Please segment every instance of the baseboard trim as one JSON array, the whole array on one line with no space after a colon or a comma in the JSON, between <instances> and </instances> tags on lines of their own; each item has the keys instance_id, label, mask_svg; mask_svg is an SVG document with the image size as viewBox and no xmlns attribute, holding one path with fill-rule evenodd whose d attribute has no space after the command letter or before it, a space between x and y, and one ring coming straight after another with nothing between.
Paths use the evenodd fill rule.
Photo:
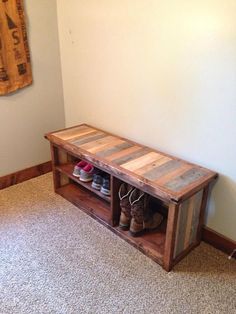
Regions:
<instances>
[{"instance_id":1,"label":"baseboard trim","mask_svg":"<svg viewBox=\"0 0 236 314\"><path fill-rule=\"evenodd\" d=\"M234 249L236 249L236 241L232 240L213 230L207 227L204 227L203 229L202 240L207 243L220 250L228 254L231 254ZM234 257L235 258L236 258L235 254Z\"/></svg>"},{"instance_id":2,"label":"baseboard trim","mask_svg":"<svg viewBox=\"0 0 236 314\"><path fill-rule=\"evenodd\" d=\"M49 161L44 163L25 169L21 170L17 172L1 177L0 178L0 190L4 189L13 185L18 184L30 179L34 178L52 171L52 166L51 161Z\"/></svg>"}]
</instances>

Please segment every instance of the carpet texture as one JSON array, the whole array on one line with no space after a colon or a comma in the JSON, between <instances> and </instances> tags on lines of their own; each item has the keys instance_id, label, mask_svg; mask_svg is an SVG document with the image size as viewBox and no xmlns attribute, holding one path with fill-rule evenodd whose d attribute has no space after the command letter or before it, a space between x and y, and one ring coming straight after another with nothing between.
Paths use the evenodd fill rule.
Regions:
<instances>
[{"instance_id":1,"label":"carpet texture","mask_svg":"<svg viewBox=\"0 0 236 314\"><path fill-rule=\"evenodd\" d=\"M50 313L155 313L236 313L236 260L229 261L226 255L203 243L174 268L173 272L167 273L158 265L71 204L53 192L51 173L0 191L0 314L19 313Z\"/></svg>"}]
</instances>

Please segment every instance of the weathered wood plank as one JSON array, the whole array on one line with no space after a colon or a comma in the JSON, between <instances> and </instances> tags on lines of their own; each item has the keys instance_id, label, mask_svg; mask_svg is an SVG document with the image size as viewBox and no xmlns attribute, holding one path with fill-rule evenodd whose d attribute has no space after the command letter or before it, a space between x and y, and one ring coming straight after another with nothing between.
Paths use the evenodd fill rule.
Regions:
<instances>
[{"instance_id":1,"label":"weathered wood plank","mask_svg":"<svg viewBox=\"0 0 236 314\"><path fill-rule=\"evenodd\" d=\"M163 261L163 266L166 271L170 271L172 267L173 257L175 244L176 232L177 224L179 213L179 204L170 203L168 212L168 216L166 234L165 248L164 252Z\"/></svg>"},{"instance_id":2,"label":"weathered wood plank","mask_svg":"<svg viewBox=\"0 0 236 314\"><path fill-rule=\"evenodd\" d=\"M105 138L107 135L104 133L93 132L88 135L82 136L82 138L73 139L72 143L77 146L79 146L90 142L95 141L99 139Z\"/></svg>"},{"instance_id":3,"label":"weathered wood plank","mask_svg":"<svg viewBox=\"0 0 236 314\"><path fill-rule=\"evenodd\" d=\"M169 182L167 182L164 186L173 191L178 192L200 178L202 178L207 174L205 170L200 168L201 169L194 167L196 168L191 169L187 171L183 174L174 179Z\"/></svg>"},{"instance_id":4,"label":"weathered wood plank","mask_svg":"<svg viewBox=\"0 0 236 314\"><path fill-rule=\"evenodd\" d=\"M184 243L184 249L185 249L189 246L190 242L190 238L192 226L193 213L194 213L195 200L196 196L194 194L194 196L190 198L190 200L188 212L188 216L186 225L186 229Z\"/></svg>"},{"instance_id":5,"label":"weathered wood plank","mask_svg":"<svg viewBox=\"0 0 236 314\"><path fill-rule=\"evenodd\" d=\"M176 169L172 170L166 174L160 177L159 179L155 180L155 182L161 185L163 185L171 180L172 180L181 175L187 171L193 168L193 166L188 164L183 164L181 167Z\"/></svg>"},{"instance_id":6,"label":"weathered wood plank","mask_svg":"<svg viewBox=\"0 0 236 314\"><path fill-rule=\"evenodd\" d=\"M156 181L159 178L176 169L180 168L183 164L183 162L178 160L171 160L167 162L143 174L143 177L152 181Z\"/></svg>"},{"instance_id":7,"label":"weathered wood plank","mask_svg":"<svg viewBox=\"0 0 236 314\"><path fill-rule=\"evenodd\" d=\"M175 248L174 253L174 258L176 258L189 247L197 242L197 234L199 222L200 215L200 211L202 199L203 192L202 190L197 193L190 198L184 201L180 206L179 214L178 218L176 234Z\"/></svg>"},{"instance_id":8,"label":"weathered wood plank","mask_svg":"<svg viewBox=\"0 0 236 314\"><path fill-rule=\"evenodd\" d=\"M139 150L126 156L113 160L113 164L114 163L121 166L122 168L122 164L124 164L128 162L129 161L133 160L142 156L145 155L150 152L150 149L144 148L140 148Z\"/></svg>"},{"instance_id":9,"label":"weathered wood plank","mask_svg":"<svg viewBox=\"0 0 236 314\"><path fill-rule=\"evenodd\" d=\"M68 141L68 142L73 143L79 140L86 139L87 139L91 136L94 136L98 134L101 134L101 132L93 130L93 131L87 134L77 135L71 139L69 140Z\"/></svg>"},{"instance_id":10,"label":"weathered wood plank","mask_svg":"<svg viewBox=\"0 0 236 314\"><path fill-rule=\"evenodd\" d=\"M125 150L125 149L133 147L133 145L127 142L124 142L124 143L113 146L115 147L107 148L101 151L96 153L97 156L102 157L104 158L109 156L115 153L117 153Z\"/></svg>"},{"instance_id":11,"label":"weathered wood plank","mask_svg":"<svg viewBox=\"0 0 236 314\"><path fill-rule=\"evenodd\" d=\"M107 135L104 138L93 141L79 146L81 147L81 148L88 151L92 148L99 147L105 144L114 140L115 140L115 137Z\"/></svg>"},{"instance_id":12,"label":"weathered wood plank","mask_svg":"<svg viewBox=\"0 0 236 314\"><path fill-rule=\"evenodd\" d=\"M195 203L194 212L192 220L192 226L191 231L189 244L191 244L195 242L197 238L198 227L199 223L200 215L201 204L202 202L203 190L202 190L196 194Z\"/></svg>"},{"instance_id":13,"label":"weathered wood plank","mask_svg":"<svg viewBox=\"0 0 236 314\"><path fill-rule=\"evenodd\" d=\"M93 128L86 126L82 125L84 126L80 126L63 131L60 131L56 133L51 133L54 135L63 140L67 141L79 136L85 135L91 133L95 131Z\"/></svg>"},{"instance_id":14,"label":"weathered wood plank","mask_svg":"<svg viewBox=\"0 0 236 314\"><path fill-rule=\"evenodd\" d=\"M135 170L135 173L141 176L146 173L172 160L171 158L164 156L163 158L163 155L160 155L155 161L149 164L145 165L145 166Z\"/></svg>"},{"instance_id":15,"label":"weathered wood plank","mask_svg":"<svg viewBox=\"0 0 236 314\"><path fill-rule=\"evenodd\" d=\"M139 168L143 167L148 164L155 161L159 155L158 154L154 152L150 152L150 153L125 163L121 165L122 167L130 171L134 171Z\"/></svg>"},{"instance_id":16,"label":"weathered wood plank","mask_svg":"<svg viewBox=\"0 0 236 314\"><path fill-rule=\"evenodd\" d=\"M181 204L179 214L178 221L178 225L177 229L175 246L174 257L176 257L183 251L184 247L184 243L186 228L187 220L189 212L189 210L188 212L190 200L189 199L187 200Z\"/></svg>"},{"instance_id":17,"label":"weathered wood plank","mask_svg":"<svg viewBox=\"0 0 236 314\"><path fill-rule=\"evenodd\" d=\"M106 157L106 160L109 162L123 157L133 153L141 149L141 147L139 146L133 146L131 147L126 149L119 152L114 153Z\"/></svg>"},{"instance_id":18,"label":"weathered wood plank","mask_svg":"<svg viewBox=\"0 0 236 314\"><path fill-rule=\"evenodd\" d=\"M95 154L99 152L115 146L120 144L124 143L124 141L120 139L118 139L114 138L116 139L111 139L106 142L107 143L100 144L89 149L87 150L90 152Z\"/></svg>"}]
</instances>

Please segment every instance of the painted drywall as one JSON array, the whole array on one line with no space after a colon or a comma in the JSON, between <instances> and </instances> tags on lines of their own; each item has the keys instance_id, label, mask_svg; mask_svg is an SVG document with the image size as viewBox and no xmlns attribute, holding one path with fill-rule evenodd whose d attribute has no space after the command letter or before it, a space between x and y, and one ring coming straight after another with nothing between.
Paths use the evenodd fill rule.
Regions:
<instances>
[{"instance_id":1,"label":"painted drywall","mask_svg":"<svg viewBox=\"0 0 236 314\"><path fill-rule=\"evenodd\" d=\"M2 176L50 160L49 144L44 138L44 133L64 127L64 113L62 84L57 23L57 13L56 0L42 0L38 1L32 0L24 0L25 5L32 62L34 84L11 95L0 97L0 176Z\"/></svg>"},{"instance_id":2,"label":"painted drywall","mask_svg":"<svg viewBox=\"0 0 236 314\"><path fill-rule=\"evenodd\" d=\"M210 168L220 173L220 179L214 188L208 208L207 221L208 226L236 241L236 53L236 0L198 0L194 1L130 0L74 0L68 1L58 0L58 15L65 105L66 125L70 126L85 122L129 138L166 152Z\"/></svg>"}]
</instances>

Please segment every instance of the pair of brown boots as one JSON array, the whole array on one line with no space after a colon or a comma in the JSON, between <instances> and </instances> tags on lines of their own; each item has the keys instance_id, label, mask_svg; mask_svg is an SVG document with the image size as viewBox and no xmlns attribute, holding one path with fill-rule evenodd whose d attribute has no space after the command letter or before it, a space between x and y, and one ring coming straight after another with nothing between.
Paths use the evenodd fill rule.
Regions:
<instances>
[{"instance_id":1,"label":"pair of brown boots","mask_svg":"<svg viewBox=\"0 0 236 314\"><path fill-rule=\"evenodd\" d=\"M119 226L122 230L129 230L132 236L141 236L144 232L153 230L160 226L163 219L162 215L158 213L154 213L148 206L149 200L149 196L145 193L127 184L123 183L120 187L119 191L119 195L121 211Z\"/></svg>"}]
</instances>

